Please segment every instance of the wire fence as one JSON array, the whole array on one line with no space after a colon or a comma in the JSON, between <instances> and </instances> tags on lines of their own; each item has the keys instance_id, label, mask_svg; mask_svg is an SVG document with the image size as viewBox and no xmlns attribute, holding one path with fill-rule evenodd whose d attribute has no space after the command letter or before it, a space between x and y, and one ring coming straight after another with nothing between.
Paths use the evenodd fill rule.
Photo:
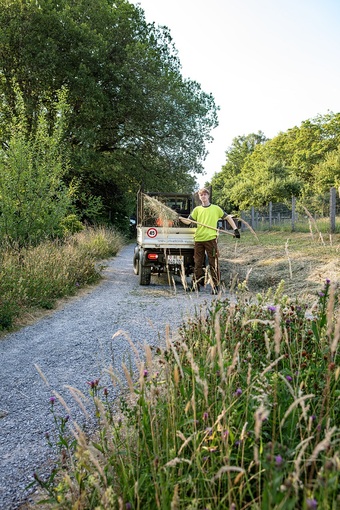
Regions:
<instances>
[{"instance_id":1,"label":"wire fence","mask_svg":"<svg viewBox=\"0 0 340 510\"><path fill-rule=\"evenodd\" d=\"M246 229L248 224L253 230L284 229L295 231L302 231L318 229L332 233L340 232L340 188L337 197L337 192L336 188L331 188L329 192L318 205L317 213L313 211L313 207L309 207L299 202L293 196L290 203L271 203L260 208L250 207L252 208L240 212L239 216L240 220L239 225L241 229Z\"/></svg>"}]
</instances>

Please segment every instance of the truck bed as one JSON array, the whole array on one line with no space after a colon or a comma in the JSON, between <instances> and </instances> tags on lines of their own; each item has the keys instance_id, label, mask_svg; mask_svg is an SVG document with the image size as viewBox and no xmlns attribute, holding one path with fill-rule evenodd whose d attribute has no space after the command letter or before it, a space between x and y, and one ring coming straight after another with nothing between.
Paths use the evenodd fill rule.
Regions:
<instances>
[{"instance_id":1,"label":"truck bed","mask_svg":"<svg viewBox=\"0 0 340 510\"><path fill-rule=\"evenodd\" d=\"M194 247L194 236L196 229L187 227L151 227L137 226L137 243L145 248L168 248L189 249Z\"/></svg>"}]
</instances>

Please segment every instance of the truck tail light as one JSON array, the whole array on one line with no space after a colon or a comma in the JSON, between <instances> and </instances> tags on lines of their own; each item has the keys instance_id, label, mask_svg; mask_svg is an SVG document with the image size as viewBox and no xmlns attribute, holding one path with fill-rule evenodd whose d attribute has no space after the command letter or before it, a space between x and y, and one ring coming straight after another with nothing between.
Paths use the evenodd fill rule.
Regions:
<instances>
[{"instance_id":1,"label":"truck tail light","mask_svg":"<svg viewBox=\"0 0 340 510\"><path fill-rule=\"evenodd\" d=\"M157 260L158 258L158 254L156 253L148 253L147 255L147 259L150 260Z\"/></svg>"}]
</instances>

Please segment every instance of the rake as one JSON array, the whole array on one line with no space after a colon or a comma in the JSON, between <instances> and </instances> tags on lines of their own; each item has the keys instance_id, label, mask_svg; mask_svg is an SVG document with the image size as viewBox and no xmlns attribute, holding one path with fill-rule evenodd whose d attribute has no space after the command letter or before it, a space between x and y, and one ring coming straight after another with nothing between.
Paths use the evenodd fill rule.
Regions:
<instances>
[{"instance_id":1,"label":"rake","mask_svg":"<svg viewBox=\"0 0 340 510\"><path fill-rule=\"evenodd\" d=\"M178 219L183 223L187 225L188 225L191 223L208 228L220 233L224 233L230 235L234 237L234 234L224 229L216 228L210 226L203 223L197 222L193 220L179 216L179 218Z\"/></svg>"}]
</instances>

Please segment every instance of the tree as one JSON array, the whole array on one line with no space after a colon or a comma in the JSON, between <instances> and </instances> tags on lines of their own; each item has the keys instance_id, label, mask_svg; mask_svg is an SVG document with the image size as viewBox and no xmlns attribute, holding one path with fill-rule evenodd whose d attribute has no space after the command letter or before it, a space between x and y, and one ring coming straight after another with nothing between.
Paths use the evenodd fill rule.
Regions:
<instances>
[{"instance_id":1,"label":"tree","mask_svg":"<svg viewBox=\"0 0 340 510\"><path fill-rule=\"evenodd\" d=\"M207 143L211 140L210 132L217 124L217 109L212 96L202 91L199 83L182 79L180 62L168 29L146 23L143 11L126 1L89 0L41 0L34 2L27 0L1 0L0 22L3 29L0 42L1 71L0 92L4 102L13 106L14 98L11 84L14 77L22 90L30 125L34 125L38 105L43 103L53 119L51 104L57 90L66 85L69 91L70 114L66 137L71 148L71 164L66 180L80 177L86 192L103 197L108 214L114 217L125 200L116 202L111 196L122 196L130 192L134 195L142 181L146 189L169 190L192 189L195 182L194 176L202 172Z\"/></svg>"},{"instance_id":2,"label":"tree","mask_svg":"<svg viewBox=\"0 0 340 510\"><path fill-rule=\"evenodd\" d=\"M220 194L220 200L229 201L234 207L243 208L266 205L271 201L285 202L290 201L292 194L304 202L312 203L311 197L318 194L323 194L329 191L329 186L339 182L338 173L338 158L337 153L340 142L340 114L330 113L302 122L300 127L294 127L278 135L272 139L257 143L247 155L247 150L242 151L235 144L236 154L240 156L233 165L234 159L228 159L225 166L220 174L215 175L215 195ZM321 202L318 198L314 204Z\"/></svg>"},{"instance_id":3,"label":"tree","mask_svg":"<svg viewBox=\"0 0 340 510\"><path fill-rule=\"evenodd\" d=\"M268 140L260 130L257 134L253 133L248 135L244 135L234 138L232 144L226 151L226 162L220 173L215 173L211 182L214 192L214 198L217 204L229 211L238 206L238 201L235 201L232 197L232 191L235 186L239 189L238 183L240 178L243 166L249 155L253 153L257 145L262 145Z\"/></svg>"},{"instance_id":4,"label":"tree","mask_svg":"<svg viewBox=\"0 0 340 510\"><path fill-rule=\"evenodd\" d=\"M61 92L58 101L55 105L56 120L51 133L44 110L39 112L34 132L29 130L26 113L22 97L17 90L16 115L12 115L12 122L10 128L10 135L5 148L0 149L0 236L1 242L20 249L24 246L37 243L47 238L55 237L60 231L60 224L70 210L71 202L68 191L62 179L66 169L65 152L62 141L63 135L63 124L66 108L65 92Z\"/></svg>"}]
</instances>

